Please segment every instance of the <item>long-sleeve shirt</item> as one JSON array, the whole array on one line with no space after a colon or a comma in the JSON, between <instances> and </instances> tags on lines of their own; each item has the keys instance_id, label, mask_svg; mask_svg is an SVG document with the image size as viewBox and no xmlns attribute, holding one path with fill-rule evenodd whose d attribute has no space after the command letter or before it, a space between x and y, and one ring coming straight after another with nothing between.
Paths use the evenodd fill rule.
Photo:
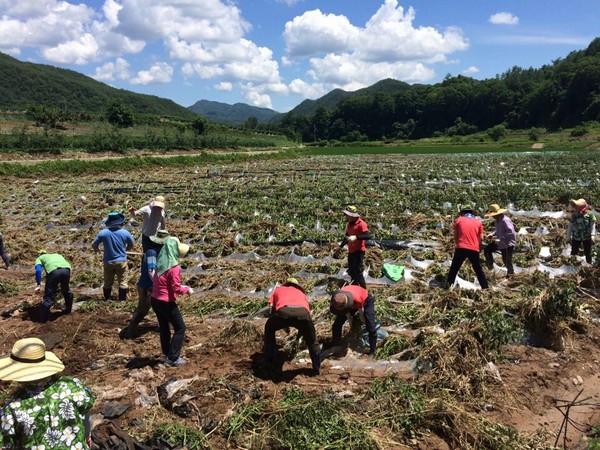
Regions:
<instances>
[{"instance_id":1,"label":"long-sleeve shirt","mask_svg":"<svg viewBox=\"0 0 600 450\"><path fill-rule=\"evenodd\" d=\"M41 255L37 258L35 262L36 276L36 283L40 286L42 279L42 273L44 269L47 274L59 268L71 269L71 265L67 262L63 256L59 254L52 254L46 253Z\"/></svg>"},{"instance_id":2,"label":"long-sleeve shirt","mask_svg":"<svg viewBox=\"0 0 600 450\"><path fill-rule=\"evenodd\" d=\"M497 245L497 249L505 249L510 247L514 247L516 243L516 239L517 235L515 230L514 225L510 218L504 215L501 216L503 217L495 219L495 230L493 234L498 240Z\"/></svg>"},{"instance_id":3,"label":"long-sleeve shirt","mask_svg":"<svg viewBox=\"0 0 600 450\"><path fill-rule=\"evenodd\" d=\"M354 235L357 236L357 240L348 243L348 253L352 253L360 251L365 251L366 249L365 239L369 239L369 233L367 223L363 219L359 217L353 222L348 222L346 229L346 236L350 236Z\"/></svg>"},{"instance_id":4,"label":"long-sleeve shirt","mask_svg":"<svg viewBox=\"0 0 600 450\"><path fill-rule=\"evenodd\" d=\"M166 225L165 213L163 208L152 208L148 205L147 205L132 213L137 216L142 216L143 220L142 227L141 231L143 235L150 237L155 236L159 229L165 229Z\"/></svg>"},{"instance_id":5,"label":"long-sleeve shirt","mask_svg":"<svg viewBox=\"0 0 600 450\"><path fill-rule=\"evenodd\" d=\"M567 232L567 238L579 241L585 241L590 240L592 236L596 234L596 218L593 212L589 211L583 214L579 213L573 214L569 220L570 220L569 226Z\"/></svg>"},{"instance_id":6,"label":"long-sleeve shirt","mask_svg":"<svg viewBox=\"0 0 600 450\"><path fill-rule=\"evenodd\" d=\"M155 273L153 280L152 293L152 297L158 300L168 302L175 302L177 295L189 293L190 288L181 284L180 273L180 266L176 265L166 271L159 276Z\"/></svg>"}]
</instances>

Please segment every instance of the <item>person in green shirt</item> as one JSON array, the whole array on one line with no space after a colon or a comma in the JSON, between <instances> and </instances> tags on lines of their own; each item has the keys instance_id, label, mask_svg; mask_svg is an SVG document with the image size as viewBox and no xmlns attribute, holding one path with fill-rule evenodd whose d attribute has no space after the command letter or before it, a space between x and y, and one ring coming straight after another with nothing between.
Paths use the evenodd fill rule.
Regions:
<instances>
[{"instance_id":1,"label":"person in green shirt","mask_svg":"<svg viewBox=\"0 0 600 450\"><path fill-rule=\"evenodd\" d=\"M65 369L62 362L53 352L47 351L44 342L37 338L26 338L15 341L10 354L0 359L0 381L15 381L21 384L11 399L7 401L0 411L0 448L4 450L22 450L26 449L47 450L86 450L91 448L91 423L90 410L95 402L94 393L77 378L57 375Z\"/></svg>"},{"instance_id":2,"label":"person in green shirt","mask_svg":"<svg viewBox=\"0 0 600 450\"><path fill-rule=\"evenodd\" d=\"M38 252L38 257L35 262L36 278L37 287L34 289L37 291L41 290L42 271L45 270L46 276L43 300L40 306L41 312L40 322L47 322L50 318L50 309L53 304L57 289L60 286L65 302L65 307L62 312L65 314L70 314L72 309L73 299L73 294L70 289L71 266L62 255L55 253L47 253L45 249Z\"/></svg>"}]
</instances>

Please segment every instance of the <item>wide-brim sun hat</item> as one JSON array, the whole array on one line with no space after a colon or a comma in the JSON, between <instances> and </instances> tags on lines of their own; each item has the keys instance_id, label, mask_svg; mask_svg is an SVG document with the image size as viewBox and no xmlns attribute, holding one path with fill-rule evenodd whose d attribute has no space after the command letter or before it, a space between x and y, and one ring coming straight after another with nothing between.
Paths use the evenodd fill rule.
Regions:
<instances>
[{"instance_id":1,"label":"wide-brim sun hat","mask_svg":"<svg viewBox=\"0 0 600 450\"><path fill-rule=\"evenodd\" d=\"M44 343L41 339L35 338L26 338L16 341L12 348L11 353L0 359L0 380L24 382L39 380L63 371L65 367L61 361L54 353L47 351Z\"/></svg>"},{"instance_id":2,"label":"wide-brim sun hat","mask_svg":"<svg viewBox=\"0 0 600 450\"><path fill-rule=\"evenodd\" d=\"M502 214L508 210L504 208L502 208L497 204L491 204L489 207L489 211L484 215L487 217L493 217L497 215Z\"/></svg>"},{"instance_id":3,"label":"wide-brim sun hat","mask_svg":"<svg viewBox=\"0 0 600 450\"><path fill-rule=\"evenodd\" d=\"M578 210L581 210L587 207L588 205L585 199L581 198L577 199L572 199L570 200L570 204Z\"/></svg>"},{"instance_id":4,"label":"wide-brim sun hat","mask_svg":"<svg viewBox=\"0 0 600 450\"><path fill-rule=\"evenodd\" d=\"M331 301L331 309L338 311L343 311L352 308L354 300L352 293L342 290L337 290L332 294Z\"/></svg>"},{"instance_id":5,"label":"wide-brim sun hat","mask_svg":"<svg viewBox=\"0 0 600 450\"><path fill-rule=\"evenodd\" d=\"M150 204L151 207L156 207L163 208L164 210L165 204L165 198L162 196L157 196L153 198Z\"/></svg>"},{"instance_id":6,"label":"wide-brim sun hat","mask_svg":"<svg viewBox=\"0 0 600 450\"><path fill-rule=\"evenodd\" d=\"M155 236L150 237L151 241L155 243L165 245L168 240L171 239L175 240L177 242L179 255L181 257L185 256L190 250L190 245L183 243L181 243L179 239L173 236L167 235L166 237L162 238ZM162 230L165 231L167 230Z\"/></svg>"},{"instance_id":7,"label":"wide-brim sun hat","mask_svg":"<svg viewBox=\"0 0 600 450\"><path fill-rule=\"evenodd\" d=\"M125 221L126 220L124 214L123 214L119 212L110 212L105 220L105 226L108 227L120 225L122 225Z\"/></svg>"},{"instance_id":8,"label":"wide-brim sun hat","mask_svg":"<svg viewBox=\"0 0 600 450\"><path fill-rule=\"evenodd\" d=\"M293 277L289 277L283 285L284 286L291 286L296 288L300 290L304 293L305 291L303 287L302 287L297 279Z\"/></svg>"},{"instance_id":9,"label":"wide-brim sun hat","mask_svg":"<svg viewBox=\"0 0 600 450\"><path fill-rule=\"evenodd\" d=\"M352 205L348 205L344 210L343 208L343 213L347 216L351 217L356 218L360 217L360 214L359 214L356 206Z\"/></svg>"}]
</instances>

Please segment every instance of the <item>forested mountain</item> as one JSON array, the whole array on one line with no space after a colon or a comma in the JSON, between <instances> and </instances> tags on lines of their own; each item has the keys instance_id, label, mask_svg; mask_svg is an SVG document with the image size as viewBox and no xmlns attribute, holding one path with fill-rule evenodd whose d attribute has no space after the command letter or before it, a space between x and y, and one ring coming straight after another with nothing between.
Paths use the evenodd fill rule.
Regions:
<instances>
[{"instance_id":1,"label":"forested mountain","mask_svg":"<svg viewBox=\"0 0 600 450\"><path fill-rule=\"evenodd\" d=\"M0 108L4 109L25 110L31 104L42 105L47 107L63 109L76 113L80 112L101 113L111 100L120 100L125 103L131 105L137 114L152 114L192 119L196 114L172 101L155 96L140 94L125 90L114 88L77 72L46 65L23 62L0 52Z\"/></svg>"},{"instance_id":2,"label":"forested mountain","mask_svg":"<svg viewBox=\"0 0 600 450\"><path fill-rule=\"evenodd\" d=\"M339 89L334 90L316 100L305 100L296 107L289 111L290 114L305 116L314 114L319 107L324 107L328 109L333 109L343 100L352 97L367 95L386 94L393 94L400 91L410 89L410 85L404 82L392 79L384 79L371 86L350 92Z\"/></svg>"},{"instance_id":3,"label":"forested mountain","mask_svg":"<svg viewBox=\"0 0 600 450\"><path fill-rule=\"evenodd\" d=\"M203 116L216 123L232 125L240 125L245 123L248 118L255 117L259 123L267 123L275 117L281 114L271 109L251 106L243 103L235 103L234 105L206 100L199 100L193 105L187 108L195 113Z\"/></svg>"},{"instance_id":4,"label":"forested mountain","mask_svg":"<svg viewBox=\"0 0 600 450\"><path fill-rule=\"evenodd\" d=\"M443 82L433 85L409 85L391 80L385 80L370 87L352 93L336 90L317 100L303 103L282 118L280 125L286 129L290 137L307 141L330 140L376 140L388 138L419 138L439 135L465 135L499 126L516 129L540 127L551 129L573 127L588 121L600 121L600 38L596 38L585 50L571 52L566 58L557 60L538 69L514 67L494 78L480 81L465 76L447 77ZM374 90L380 83L385 89Z\"/></svg>"}]
</instances>

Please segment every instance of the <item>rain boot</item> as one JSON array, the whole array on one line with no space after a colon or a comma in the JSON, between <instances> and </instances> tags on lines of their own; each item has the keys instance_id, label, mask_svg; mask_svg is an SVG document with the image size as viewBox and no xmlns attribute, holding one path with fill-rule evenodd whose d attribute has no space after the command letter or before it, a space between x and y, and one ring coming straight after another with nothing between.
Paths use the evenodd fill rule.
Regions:
<instances>
[{"instance_id":1,"label":"rain boot","mask_svg":"<svg viewBox=\"0 0 600 450\"><path fill-rule=\"evenodd\" d=\"M70 291L65 298L65 307L62 311L63 314L71 314L74 296Z\"/></svg>"},{"instance_id":2,"label":"rain boot","mask_svg":"<svg viewBox=\"0 0 600 450\"><path fill-rule=\"evenodd\" d=\"M111 291L110 287L109 289L104 288L106 289L103 289L104 299L106 300L110 300L111 298Z\"/></svg>"},{"instance_id":3,"label":"rain boot","mask_svg":"<svg viewBox=\"0 0 600 450\"><path fill-rule=\"evenodd\" d=\"M126 288L119 288L118 293L118 300L121 301L125 301L127 298L128 289Z\"/></svg>"},{"instance_id":4,"label":"rain boot","mask_svg":"<svg viewBox=\"0 0 600 450\"><path fill-rule=\"evenodd\" d=\"M369 335L369 350L368 355L370 356L374 356L376 351L377 345L377 334L375 333Z\"/></svg>"},{"instance_id":5,"label":"rain boot","mask_svg":"<svg viewBox=\"0 0 600 450\"><path fill-rule=\"evenodd\" d=\"M321 358L319 353L311 353L310 355L312 363L313 369L313 374L316 375L320 374Z\"/></svg>"},{"instance_id":6,"label":"rain boot","mask_svg":"<svg viewBox=\"0 0 600 450\"><path fill-rule=\"evenodd\" d=\"M45 323L49 321L51 312L50 311L50 306L48 305L40 304L39 310L40 312L40 321L41 323Z\"/></svg>"}]
</instances>

